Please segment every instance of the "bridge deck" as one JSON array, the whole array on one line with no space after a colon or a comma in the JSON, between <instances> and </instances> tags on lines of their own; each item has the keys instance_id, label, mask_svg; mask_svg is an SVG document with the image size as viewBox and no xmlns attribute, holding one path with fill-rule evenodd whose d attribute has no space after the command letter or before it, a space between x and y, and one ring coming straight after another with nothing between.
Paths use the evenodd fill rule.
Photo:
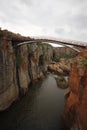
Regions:
<instances>
[{"instance_id":1,"label":"bridge deck","mask_svg":"<svg viewBox=\"0 0 87 130\"><path fill-rule=\"evenodd\" d=\"M49 42L59 44L71 45L76 46L83 47L87 47L87 43L86 42L76 41L67 40L59 39L51 37L47 38L49 37L41 37L37 38L39 37L34 37L33 39L34 41L43 42Z\"/></svg>"},{"instance_id":2,"label":"bridge deck","mask_svg":"<svg viewBox=\"0 0 87 130\"><path fill-rule=\"evenodd\" d=\"M44 42L57 44L62 45L69 45L81 47L85 47L86 48L87 47L87 43L85 42L75 41L71 41L59 39L55 38L42 37L36 38L38 37L34 37L32 38L28 41L22 42L17 44L17 46L19 46L25 44L33 43L38 42Z\"/></svg>"}]
</instances>

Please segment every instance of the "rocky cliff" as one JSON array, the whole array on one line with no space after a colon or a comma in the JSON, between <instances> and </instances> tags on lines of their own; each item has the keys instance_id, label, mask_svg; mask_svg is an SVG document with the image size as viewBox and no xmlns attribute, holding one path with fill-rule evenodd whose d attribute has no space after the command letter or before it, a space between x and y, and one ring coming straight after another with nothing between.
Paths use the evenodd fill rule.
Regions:
<instances>
[{"instance_id":1,"label":"rocky cliff","mask_svg":"<svg viewBox=\"0 0 87 130\"><path fill-rule=\"evenodd\" d=\"M55 48L54 49L54 57L57 58L61 56L63 54L67 54L67 55L71 54L75 54L76 52L76 51L68 47L57 47Z\"/></svg>"},{"instance_id":2,"label":"rocky cliff","mask_svg":"<svg viewBox=\"0 0 87 130\"><path fill-rule=\"evenodd\" d=\"M19 91L18 88L17 80L16 75L16 63L14 51L12 45L12 44L9 40L8 42L4 36L3 39L0 39L0 110L4 110L5 109L16 99L17 99Z\"/></svg>"},{"instance_id":3,"label":"rocky cliff","mask_svg":"<svg viewBox=\"0 0 87 130\"><path fill-rule=\"evenodd\" d=\"M47 71L48 64L52 62L53 58L57 58L60 51L57 50L54 56L54 49L51 45L38 43L27 44L20 46L16 47L15 45L18 43L26 41L32 39L29 37L24 37L19 34L15 34L6 30L4 31L0 30L0 111L3 110L4 110L10 106L12 102L16 100L19 96L25 94L29 87L29 84L34 81L36 81L41 78L43 78ZM58 71L59 73L59 69L61 71L60 73L66 72L67 71L65 70L70 71L70 65L72 62L72 61L61 59L60 60L60 64L59 62L57 66L50 66L56 70L53 71ZM84 73L83 69L84 70L80 63L78 64L78 68L80 68L78 72L79 74L79 78L80 80ZM65 48L62 48L61 55L63 51L64 53L65 54L69 54L71 53L71 49L70 51ZM81 57L85 54L81 54L79 59L79 61L78 58L75 60L79 62L82 58ZM64 55L62 55L67 58L68 55ZM68 67L68 63L70 63L69 65ZM72 85L74 86L76 84ZM72 77L71 79L73 79ZM73 86L72 89L73 90ZM75 73L76 75L76 72ZM72 73L71 74L72 76ZM72 82L73 84L73 81ZM66 107L67 109L67 106Z\"/></svg>"},{"instance_id":4,"label":"rocky cliff","mask_svg":"<svg viewBox=\"0 0 87 130\"><path fill-rule=\"evenodd\" d=\"M87 61L87 50L85 51L80 53L74 60L75 63L73 63L69 79L69 84L70 90L67 94L66 97L67 97L66 99L64 115L65 123L66 124L68 128L66 129L73 130L87 130L87 63L86 65Z\"/></svg>"},{"instance_id":5,"label":"rocky cliff","mask_svg":"<svg viewBox=\"0 0 87 130\"><path fill-rule=\"evenodd\" d=\"M16 34L6 31L8 30L2 31L0 29L0 111L3 110L4 110L10 106L12 102L16 100L19 96L25 94L28 89L30 82L32 82L41 78L42 78L47 70L47 64L52 61L53 51L53 49L51 45L45 44L35 43L30 45L30 44L25 45L18 47L14 47L17 43L28 40L30 40L30 38L28 37L24 37L18 34Z\"/></svg>"}]
</instances>

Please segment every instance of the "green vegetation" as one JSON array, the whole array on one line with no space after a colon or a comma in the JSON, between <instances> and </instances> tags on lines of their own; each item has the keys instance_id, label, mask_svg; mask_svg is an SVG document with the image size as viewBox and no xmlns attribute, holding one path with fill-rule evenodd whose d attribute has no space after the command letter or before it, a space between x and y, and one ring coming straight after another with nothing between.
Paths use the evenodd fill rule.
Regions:
<instances>
[{"instance_id":1,"label":"green vegetation","mask_svg":"<svg viewBox=\"0 0 87 130\"><path fill-rule=\"evenodd\" d=\"M73 53L69 54L61 53L59 57L59 58L63 58L67 59L74 58L74 54Z\"/></svg>"},{"instance_id":2,"label":"green vegetation","mask_svg":"<svg viewBox=\"0 0 87 130\"><path fill-rule=\"evenodd\" d=\"M82 61L82 65L85 67L87 67L87 58L83 60Z\"/></svg>"},{"instance_id":3,"label":"green vegetation","mask_svg":"<svg viewBox=\"0 0 87 130\"><path fill-rule=\"evenodd\" d=\"M57 62L61 61L60 60L60 58L53 57L52 61Z\"/></svg>"},{"instance_id":4,"label":"green vegetation","mask_svg":"<svg viewBox=\"0 0 87 130\"><path fill-rule=\"evenodd\" d=\"M38 42L37 45L43 46L52 47L50 44L43 42Z\"/></svg>"},{"instance_id":5,"label":"green vegetation","mask_svg":"<svg viewBox=\"0 0 87 130\"><path fill-rule=\"evenodd\" d=\"M64 76L58 76L56 79L55 77L58 87L64 89L68 87L68 81L65 80Z\"/></svg>"},{"instance_id":6,"label":"green vegetation","mask_svg":"<svg viewBox=\"0 0 87 130\"><path fill-rule=\"evenodd\" d=\"M75 54L71 53L72 54L60 53L61 54L57 57L56 58L54 53L53 55L53 59L51 59L55 62L59 62L61 58L63 58L67 60L75 57Z\"/></svg>"}]
</instances>

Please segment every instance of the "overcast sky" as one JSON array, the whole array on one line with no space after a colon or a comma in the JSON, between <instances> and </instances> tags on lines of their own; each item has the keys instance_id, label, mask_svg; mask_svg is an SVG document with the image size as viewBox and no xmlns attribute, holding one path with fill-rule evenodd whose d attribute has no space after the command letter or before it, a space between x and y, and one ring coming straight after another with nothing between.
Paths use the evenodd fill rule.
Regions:
<instances>
[{"instance_id":1,"label":"overcast sky","mask_svg":"<svg viewBox=\"0 0 87 130\"><path fill-rule=\"evenodd\" d=\"M46 36L51 36L59 38L70 39L83 41L87 41L87 0L0 0L0 27L1 25L2 29L6 29L10 30L14 32L21 33L22 35L31 36L41 36L39 35Z\"/></svg>"}]
</instances>

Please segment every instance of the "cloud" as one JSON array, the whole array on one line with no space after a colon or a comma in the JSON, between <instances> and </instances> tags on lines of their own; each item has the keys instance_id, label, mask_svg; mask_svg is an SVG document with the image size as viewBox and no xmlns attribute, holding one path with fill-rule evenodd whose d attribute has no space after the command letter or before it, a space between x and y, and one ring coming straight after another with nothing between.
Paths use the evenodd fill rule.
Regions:
<instances>
[{"instance_id":1,"label":"cloud","mask_svg":"<svg viewBox=\"0 0 87 130\"><path fill-rule=\"evenodd\" d=\"M87 27L87 9L86 4L87 6L87 1L85 0L44 0L14 0L16 1L8 0L4 0L2 1L0 0L0 26L3 28L9 29L12 31L14 31L20 33L24 35L38 35L44 35L57 37L61 38L72 39L78 40L87 41L87 31L86 33Z\"/></svg>"},{"instance_id":2,"label":"cloud","mask_svg":"<svg viewBox=\"0 0 87 130\"><path fill-rule=\"evenodd\" d=\"M33 0L21 0L19 1L23 4L29 5L27 6L32 6L33 2Z\"/></svg>"}]
</instances>

